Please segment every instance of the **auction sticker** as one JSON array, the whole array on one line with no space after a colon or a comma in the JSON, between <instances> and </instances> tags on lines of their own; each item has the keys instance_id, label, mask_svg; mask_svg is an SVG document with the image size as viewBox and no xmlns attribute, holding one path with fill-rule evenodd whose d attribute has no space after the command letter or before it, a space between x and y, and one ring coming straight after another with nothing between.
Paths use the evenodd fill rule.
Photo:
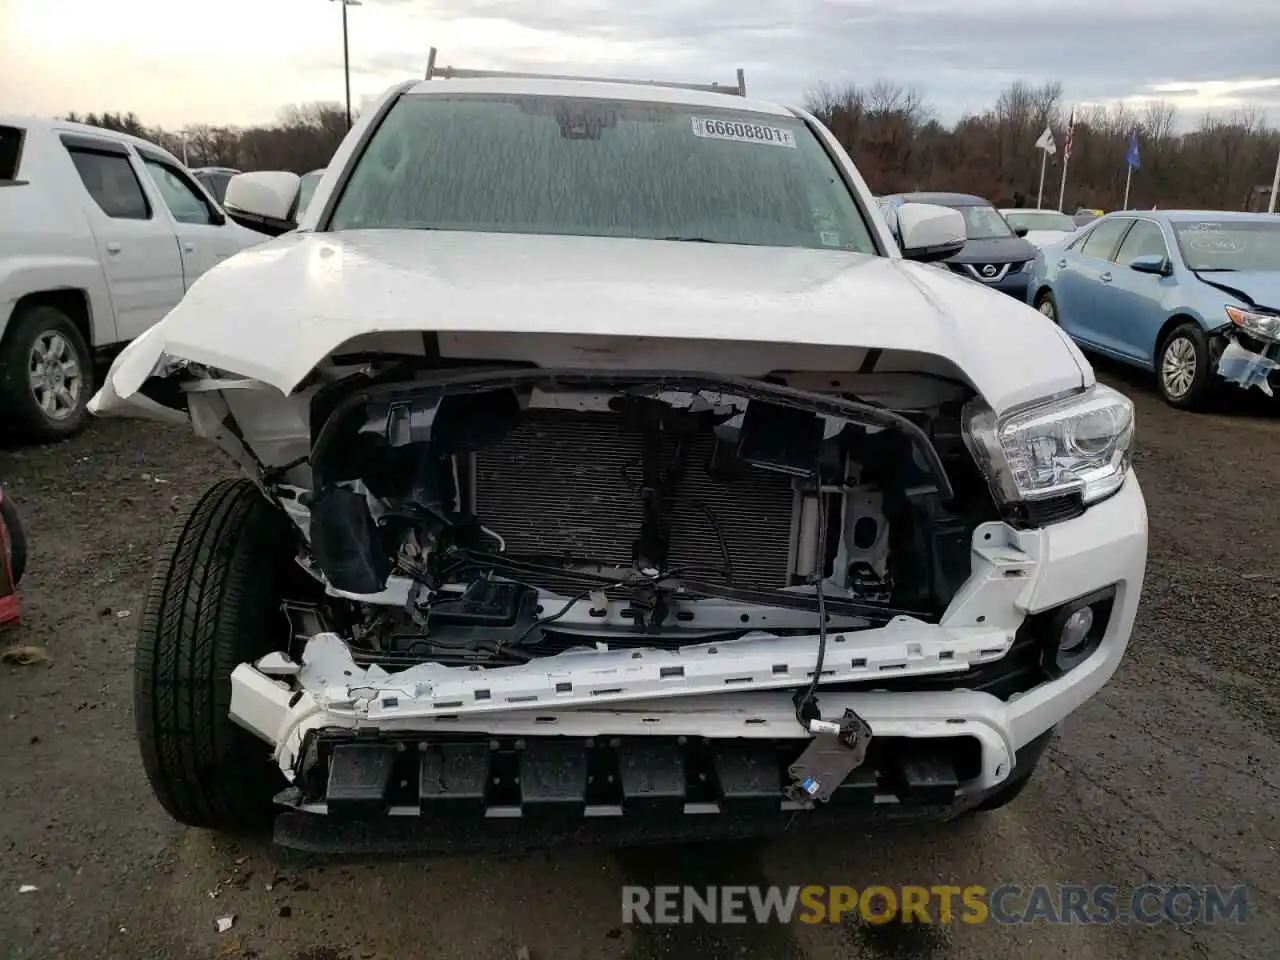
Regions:
<instances>
[{"instance_id":1,"label":"auction sticker","mask_svg":"<svg viewBox=\"0 0 1280 960\"><path fill-rule=\"evenodd\" d=\"M736 120L713 119L692 117L692 128L694 135L703 138L778 146L795 149L797 145L794 134L788 130L768 125Z\"/></svg>"}]
</instances>

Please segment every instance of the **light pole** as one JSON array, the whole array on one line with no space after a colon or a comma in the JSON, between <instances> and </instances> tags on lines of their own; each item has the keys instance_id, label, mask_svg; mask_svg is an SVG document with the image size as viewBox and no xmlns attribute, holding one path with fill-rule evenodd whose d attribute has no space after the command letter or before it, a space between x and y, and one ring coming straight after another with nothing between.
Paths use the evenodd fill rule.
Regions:
<instances>
[{"instance_id":1,"label":"light pole","mask_svg":"<svg viewBox=\"0 0 1280 960\"><path fill-rule=\"evenodd\" d=\"M346 123L348 131L352 127L349 57L347 7L352 6L362 5L362 0L336 0L342 7L343 50L344 58L344 73L346 100Z\"/></svg>"}]
</instances>

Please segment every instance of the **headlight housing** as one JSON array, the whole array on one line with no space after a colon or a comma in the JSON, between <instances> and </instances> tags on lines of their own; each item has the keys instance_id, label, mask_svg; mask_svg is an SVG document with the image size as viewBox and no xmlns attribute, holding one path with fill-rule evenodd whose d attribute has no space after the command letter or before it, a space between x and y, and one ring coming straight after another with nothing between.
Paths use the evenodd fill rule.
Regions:
<instances>
[{"instance_id":1,"label":"headlight housing","mask_svg":"<svg viewBox=\"0 0 1280 960\"><path fill-rule=\"evenodd\" d=\"M986 476L996 498L1003 506L1078 494L1084 504L1095 503L1120 489L1130 464L1135 422L1133 404L1126 396L1099 383L1083 392L1032 404L998 417L980 400L971 401L965 408L963 432L965 444Z\"/></svg>"},{"instance_id":2,"label":"headlight housing","mask_svg":"<svg viewBox=\"0 0 1280 960\"><path fill-rule=\"evenodd\" d=\"M1231 305L1226 305L1225 310L1229 318L1234 324L1245 332L1258 339L1269 342L1275 342L1280 341L1280 315L1241 308Z\"/></svg>"}]
</instances>

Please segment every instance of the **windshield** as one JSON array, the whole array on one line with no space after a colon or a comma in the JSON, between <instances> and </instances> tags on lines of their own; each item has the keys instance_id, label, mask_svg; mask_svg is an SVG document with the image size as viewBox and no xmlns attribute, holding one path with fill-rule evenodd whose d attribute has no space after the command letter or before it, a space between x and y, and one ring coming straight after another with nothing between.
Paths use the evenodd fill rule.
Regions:
<instances>
[{"instance_id":1,"label":"windshield","mask_svg":"<svg viewBox=\"0 0 1280 960\"><path fill-rule=\"evenodd\" d=\"M693 240L720 243L877 252L869 229L832 160L805 124L797 118L662 103L542 96L457 94L405 96L394 106L370 140L332 214L328 230L398 228Z\"/></svg>"},{"instance_id":2,"label":"windshield","mask_svg":"<svg viewBox=\"0 0 1280 960\"><path fill-rule=\"evenodd\" d=\"M1073 232L1076 228L1075 221L1070 217L1064 214L1052 211L1011 211L1004 214L1007 223L1015 228L1025 228L1029 231L1052 231Z\"/></svg>"},{"instance_id":3,"label":"windshield","mask_svg":"<svg viewBox=\"0 0 1280 960\"><path fill-rule=\"evenodd\" d=\"M965 223L967 240L978 240L1008 238L1014 235L1009 225L1001 215L992 205L953 205L952 207L963 215Z\"/></svg>"},{"instance_id":4,"label":"windshield","mask_svg":"<svg viewBox=\"0 0 1280 960\"><path fill-rule=\"evenodd\" d=\"M1228 271L1259 272L1280 271L1280 217L1273 220L1214 220L1173 222L1173 228L1181 254L1188 268L1197 271Z\"/></svg>"},{"instance_id":5,"label":"windshield","mask_svg":"<svg viewBox=\"0 0 1280 960\"><path fill-rule=\"evenodd\" d=\"M297 210L295 216L295 220L301 220L324 173L323 169L305 174L300 178Z\"/></svg>"}]
</instances>

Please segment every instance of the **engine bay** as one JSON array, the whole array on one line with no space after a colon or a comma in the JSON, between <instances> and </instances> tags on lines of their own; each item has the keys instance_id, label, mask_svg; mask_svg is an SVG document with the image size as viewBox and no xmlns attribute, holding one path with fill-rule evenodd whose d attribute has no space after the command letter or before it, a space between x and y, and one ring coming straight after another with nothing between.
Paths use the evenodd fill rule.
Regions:
<instances>
[{"instance_id":1,"label":"engine bay","mask_svg":"<svg viewBox=\"0 0 1280 960\"><path fill-rule=\"evenodd\" d=\"M330 384L312 398L311 488L298 494L308 519L310 570L329 592L317 626L347 636L356 661L394 669L420 663L515 663L583 648L668 647L733 639L764 629L781 636L882 626L900 615L935 623L970 572L970 537L997 512L960 435L961 398L911 412L760 380L686 375L484 368L375 382L362 375Z\"/></svg>"}]
</instances>

